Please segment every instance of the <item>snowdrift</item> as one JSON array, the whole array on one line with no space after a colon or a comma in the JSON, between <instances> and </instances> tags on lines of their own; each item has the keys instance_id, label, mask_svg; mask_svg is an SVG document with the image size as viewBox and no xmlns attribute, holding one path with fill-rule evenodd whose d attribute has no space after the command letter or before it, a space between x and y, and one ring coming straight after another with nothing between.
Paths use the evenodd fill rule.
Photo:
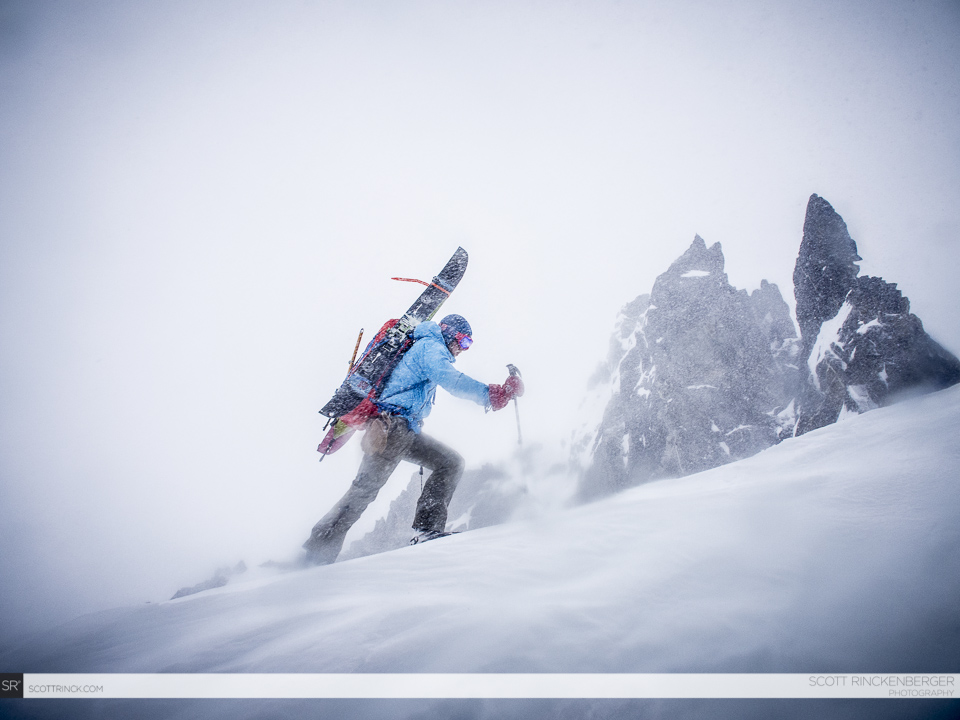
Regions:
<instances>
[{"instance_id":1,"label":"snowdrift","mask_svg":"<svg viewBox=\"0 0 960 720\"><path fill-rule=\"evenodd\" d=\"M179 600L85 616L2 652L2 669L19 672L722 672L883 673L960 672L960 386L862 415L785 442L748 459L685 478L650 483L596 503L518 523L479 530L409 548L302 571L255 577ZM882 701L863 716L925 717L935 702ZM393 706L367 703L363 712L378 717L433 716L428 704ZM670 716L698 716L704 704L658 704ZM519 716L558 714L558 703L511 707ZM479 703L468 716L504 716L508 706ZM614 718L628 706L592 704L590 712ZM236 718L256 706L226 703L224 713ZM821 716L828 706L813 700L811 714Z\"/></svg>"}]
</instances>

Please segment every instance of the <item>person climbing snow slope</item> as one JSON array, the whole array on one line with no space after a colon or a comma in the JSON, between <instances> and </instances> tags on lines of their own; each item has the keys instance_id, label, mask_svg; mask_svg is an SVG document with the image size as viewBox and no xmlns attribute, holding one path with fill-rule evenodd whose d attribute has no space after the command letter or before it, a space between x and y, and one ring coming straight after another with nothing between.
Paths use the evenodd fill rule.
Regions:
<instances>
[{"instance_id":1,"label":"person climbing snow slope","mask_svg":"<svg viewBox=\"0 0 960 720\"><path fill-rule=\"evenodd\" d=\"M341 551L347 532L377 495L401 461L408 461L431 471L418 502L412 528L416 531L411 544L444 536L447 517L447 509L464 469L464 461L460 453L420 431L424 421L431 411L438 385L456 397L474 401L488 409L499 410L525 391L519 375L510 375L502 385L481 383L454 369L455 358L472 345L472 328L462 316L453 314L443 318L439 324L429 321L421 322L413 332L414 343L402 358L376 402L380 415L368 426L362 441L364 456L357 474L344 496L313 528L310 536L304 544L306 562L313 564L332 564Z\"/></svg>"}]
</instances>

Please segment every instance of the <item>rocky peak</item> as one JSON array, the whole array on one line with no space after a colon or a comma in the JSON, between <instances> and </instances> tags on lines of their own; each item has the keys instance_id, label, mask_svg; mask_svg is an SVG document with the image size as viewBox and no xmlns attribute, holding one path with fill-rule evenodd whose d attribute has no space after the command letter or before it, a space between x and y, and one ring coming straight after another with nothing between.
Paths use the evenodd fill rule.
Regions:
<instances>
[{"instance_id":1,"label":"rocky peak","mask_svg":"<svg viewBox=\"0 0 960 720\"><path fill-rule=\"evenodd\" d=\"M777 355L789 336L796 336L789 310L775 285L766 283L752 296L731 286L724 271L724 258L719 243L709 247L698 235L690 246L655 282L650 295L642 295L621 310L609 357L596 379L608 378L606 388L600 387L599 394L608 398L600 425L582 434L575 446L581 451L590 447L592 463L580 487L584 500L655 478L687 474L745 457L776 442L779 436L779 414L790 403L793 384L785 380L785 372Z\"/></svg>"},{"instance_id":2,"label":"rocky peak","mask_svg":"<svg viewBox=\"0 0 960 720\"><path fill-rule=\"evenodd\" d=\"M855 414L888 404L906 392L941 389L960 381L960 361L926 334L919 318L910 313L910 304L894 284L875 277L857 277L860 268L853 263L861 258L841 216L823 199L813 194L808 205L804 234L794 274L798 317L802 334L801 366L806 375L799 397L799 414L796 430L797 435L830 424L847 414Z\"/></svg>"},{"instance_id":3,"label":"rocky peak","mask_svg":"<svg viewBox=\"0 0 960 720\"><path fill-rule=\"evenodd\" d=\"M808 202L801 245L793 276L797 319L800 328L803 347L806 353L824 321L836 315L848 293L855 283L860 267L854 263L862 259L857 253L856 243L850 236L845 222L827 201L813 193Z\"/></svg>"},{"instance_id":4,"label":"rocky peak","mask_svg":"<svg viewBox=\"0 0 960 720\"><path fill-rule=\"evenodd\" d=\"M667 277L672 275L691 276L713 275L711 274L722 275L725 262L720 243L715 243L708 249L704 240L697 234L690 246L681 256L674 261L662 277Z\"/></svg>"},{"instance_id":5,"label":"rocky peak","mask_svg":"<svg viewBox=\"0 0 960 720\"><path fill-rule=\"evenodd\" d=\"M750 294L731 286L724 271L724 257L719 243L708 247L698 234L688 249L657 278L651 292L627 304L620 313L606 359L594 377L591 396L596 419L574 435L573 461L583 468L580 496L586 500L652 479L689 474L744 458L784 439L892 402L901 394L939 389L960 382L960 361L930 338L895 284L873 277L858 277L860 255L843 219L827 201L815 194L809 200L794 277L799 340L791 314L776 285L764 281Z\"/></svg>"}]
</instances>

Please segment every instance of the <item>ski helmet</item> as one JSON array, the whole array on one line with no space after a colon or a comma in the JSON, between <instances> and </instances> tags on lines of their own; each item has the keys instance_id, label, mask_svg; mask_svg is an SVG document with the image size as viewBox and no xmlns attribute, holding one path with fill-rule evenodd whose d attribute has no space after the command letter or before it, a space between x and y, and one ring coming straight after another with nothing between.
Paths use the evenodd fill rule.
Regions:
<instances>
[{"instance_id":1,"label":"ski helmet","mask_svg":"<svg viewBox=\"0 0 960 720\"><path fill-rule=\"evenodd\" d=\"M466 319L459 315L455 314L451 314L444 317L439 324L443 337L446 343L457 342L462 349L468 349L472 343L472 328Z\"/></svg>"}]
</instances>

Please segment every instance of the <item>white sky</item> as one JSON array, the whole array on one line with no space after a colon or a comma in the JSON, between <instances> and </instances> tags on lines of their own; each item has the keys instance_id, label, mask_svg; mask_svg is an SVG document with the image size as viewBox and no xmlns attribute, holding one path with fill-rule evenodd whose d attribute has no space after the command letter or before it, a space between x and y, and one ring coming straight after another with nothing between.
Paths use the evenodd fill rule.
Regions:
<instances>
[{"instance_id":1,"label":"white sky","mask_svg":"<svg viewBox=\"0 0 960 720\"><path fill-rule=\"evenodd\" d=\"M820 193L843 215L864 259L861 271L898 283L929 332L953 352L960 351L955 274L960 254L960 8L956 2L473 2L268 2L0 3L0 540L6 549L0 573L0 633L88 609L166 596L224 563L293 551L350 481L360 457L356 446L317 465L322 419L316 412L338 385L360 326L372 330L407 307L418 290L388 278L433 276L459 243L471 253L470 268L444 312L460 312L474 325L476 344L457 366L483 382L502 382L508 361L520 366L529 388L520 405L525 440L555 443L572 429L587 377L603 356L617 310L645 291L698 233L709 243L722 242L731 283L751 291L767 278L793 303L791 280L808 196ZM486 416L476 407L443 394L426 430L458 447L472 468L512 453L517 438L513 411Z\"/></svg>"}]
</instances>

